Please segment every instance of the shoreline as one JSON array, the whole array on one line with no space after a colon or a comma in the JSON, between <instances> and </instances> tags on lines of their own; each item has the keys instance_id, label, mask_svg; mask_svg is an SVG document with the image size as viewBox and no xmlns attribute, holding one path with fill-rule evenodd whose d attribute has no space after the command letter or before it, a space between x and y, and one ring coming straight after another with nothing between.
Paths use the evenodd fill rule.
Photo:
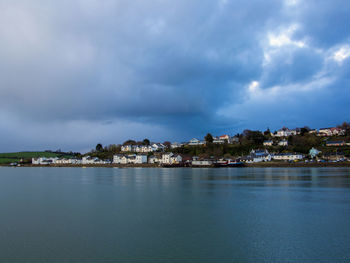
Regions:
<instances>
[{"instance_id":1,"label":"shoreline","mask_svg":"<svg viewBox=\"0 0 350 263\"><path fill-rule=\"evenodd\" d=\"M281 168L288 168L317 167L350 167L350 161L345 162L341 162L309 163L305 163L299 162L301 163L275 162L270 162L250 163L244 164L244 167L224 167L202 166L160 166L156 164L128 164L124 165L118 164L93 164L81 165L83 164L75 165L64 164L44 165L40 165L24 164L20 166L12 166L8 164L1 164L0 167L40 167L63 168L218 168L274 168L272 167Z\"/></svg>"}]
</instances>

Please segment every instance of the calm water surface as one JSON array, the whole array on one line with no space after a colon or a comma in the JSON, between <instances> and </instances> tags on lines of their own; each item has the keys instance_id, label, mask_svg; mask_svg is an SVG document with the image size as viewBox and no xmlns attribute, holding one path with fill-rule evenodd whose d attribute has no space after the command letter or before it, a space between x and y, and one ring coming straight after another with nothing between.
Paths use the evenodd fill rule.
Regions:
<instances>
[{"instance_id":1,"label":"calm water surface","mask_svg":"<svg viewBox=\"0 0 350 263\"><path fill-rule=\"evenodd\" d=\"M350 262L350 168L291 168L165 169L72 168L0 168L0 262L149 262L153 263L178 262L336 262Z\"/></svg>"}]
</instances>

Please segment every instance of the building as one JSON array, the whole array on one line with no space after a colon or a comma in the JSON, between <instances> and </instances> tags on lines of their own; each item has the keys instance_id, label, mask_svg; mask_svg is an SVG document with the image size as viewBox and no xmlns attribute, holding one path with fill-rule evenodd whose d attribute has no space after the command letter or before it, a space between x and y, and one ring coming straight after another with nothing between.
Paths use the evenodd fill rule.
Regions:
<instances>
[{"instance_id":1,"label":"building","mask_svg":"<svg viewBox=\"0 0 350 263\"><path fill-rule=\"evenodd\" d=\"M97 157L84 156L82 159L81 164L85 165L94 164L107 164L112 163L108 160L102 160Z\"/></svg>"},{"instance_id":2,"label":"building","mask_svg":"<svg viewBox=\"0 0 350 263\"><path fill-rule=\"evenodd\" d=\"M320 153L322 152L320 151L313 147L313 148L310 149L309 154L311 158L314 158Z\"/></svg>"},{"instance_id":3,"label":"building","mask_svg":"<svg viewBox=\"0 0 350 263\"><path fill-rule=\"evenodd\" d=\"M344 153L340 152L335 152L337 153L328 153L323 155L322 158L325 160L335 162L342 161L346 160L345 159Z\"/></svg>"},{"instance_id":4,"label":"building","mask_svg":"<svg viewBox=\"0 0 350 263\"><path fill-rule=\"evenodd\" d=\"M285 127L283 127L283 128L277 131L275 135L274 133L273 136L278 137L286 137L294 135L297 135L298 133L296 129L292 130L289 129Z\"/></svg>"},{"instance_id":5,"label":"building","mask_svg":"<svg viewBox=\"0 0 350 263\"><path fill-rule=\"evenodd\" d=\"M61 159L56 159L54 162L54 164L73 164L71 165L81 164L82 162L82 160L74 158L59 158Z\"/></svg>"},{"instance_id":6,"label":"building","mask_svg":"<svg viewBox=\"0 0 350 263\"><path fill-rule=\"evenodd\" d=\"M177 154L171 157L171 164L180 164L182 161L182 156L178 154Z\"/></svg>"},{"instance_id":7,"label":"building","mask_svg":"<svg viewBox=\"0 0 350 263\"><path fill-rule=\"evenodd\" d=\"M116 164L121 164L122 162L122 158L123 160L124 155L118 154L116 155L114 155L113 158L113 163Z\"/></svg>"},{"instance_id":8,"label":"building","mask_svg":"<svg viewBox=\"0 0 350 263\"><path fill-rule=\"evenodd\" d=\"M170 148L173 149L178 148L183 146L183 144L177 142L173 142L173 144L172 142Z\"/></svg>"},{"instance_id":9,"label":"building","mask_svg":"<svg viewBox=\"0 0 350 263\"><path fill-rule=\"evenodd\" d=\"M160 143L153 143L152 146L153 152L158 151L164 151L166 148L166 146Z\"/></svg>"},{"instance_id":10,"label":"building","mask_svg":"<svg viewBox=\"0 0 350 263\"><path fill-rule=\"evenodd\" d=\"M345 141L327 141L326 144L326 146L344 146L346 145Z\"/></svg>"},{"instance_id":11,"label":"building","mask_svg":"<svg viewBox=\"0 0 350 263\"><path fill-rule=\"evenodd\" d=\"M85 164L83 165L88 164L94 164L94 160L96 159L89 156L85 156L83 157L82 158L82 164Z\"/></svg>"},{"instance_id":12,"label":"building","mask_svg":"<svg viewBox=\"0 0 350 263\"><path fill-rule=\"evenodd\" d=\"M204 159L194 158L192 161L192 166L211 166L213 164L213 160L208 159Z\"/></svg>"},{"instance_id":13,"label":"building","mask_svg":"<svg viewBox=\"0 0 350 263\"><path fill-rule=\"evenodd\" d=\"M225 140L221 139L220 138L216 136L216 137L213 138L213 143L216 144L224 144L225 142Z\"/></svg>"},{"instance_id":14,"label":"building","mask_svg":"<svg viewBox=\"0 0 350 263\"><path fill-rule=\"evenodd\" d=\"M273 146L273 141L271 140L267 140L263 142L263 145L266 146Z\"/></svg>"},{"instance_id":15,"label":"building","mask_svg":"<svg viewBox=\"0 0 350 263\"><path fill-rule=\"evenodd\" d=\"M317 134L318 133L317 129L311 129L311 131L310 129L308 133L313 134Z\"/></svg>"},{"instance_id":16,"label":"building","mask_svg":"<svg viewBox=\"0 0 350 263\"><path fill-rule=\"evenodd\" d=\"M231 143L239 143L239 137L235 136L231 137Z\"/></svg>"},{"instance_id":17,"label":"building","mask_svg":"<svg viewBox=\"0 0 350 263\"><path fill-rule=\"evenodd\" d=\"M129 152L146 153L160 151L164 151L166 147L163 144L159 143L154 143L151 145L127 145L121 146L121 151L124 152Z\"/></svg>"},{"instance_id":18,"label":"building","mask_svg":"<svg viewBox=\"0 0 350 263\"><path fill-rule=\"evenodd\" d=\"M288 146L288 141L286 140L282 140L278 142L278 146Z\"/></svg>"},{"instance_id":19,"label":"building","mask_svg":"<svg viewBox=\"0 0 350 263\"><path fill-rule=\"evenodd\" d=\"M199 140L195 138L194 138L190 140L188 144L189 145L193 146L202 145L204 144L204 142Z\"/></svg>"},{"instance_id":20,"label":"building","mask_svg":"<svg viewBox=\"0 0 350 263\"><path fill-rule=\"evenodd\" d=\"M121 146L121 151L124 152L131 152L136 151L136 146L132 145L125 145Z\"/></svg>"},{"instance_id":21,"label":"building","mask_svg":"<svg viewBox=\"0 0 350 263\"><path fill-rule=\"evenodd\" d=\"M276 160L291 161L301 160L305 157L304 156L303 154L295 153L280 153L278 154L274 154L272 155L272 159Z\"/></svg>"},{"instance_id":22,"label":"building","mask_svg":"<svg viewBox=\"0 0 350 263\"><path fill-rule=\"evenodd\" d=\"M137 164L143 164L147 163L147 155L136 155L136 158L134 163Z\"/></svg>"},{"instance_id":23,"label":"building","mask_svg":"<svg viewBox=\"0 0 350 263\"><path fill-rule=\"evenodd\" d=\"M166 153L162 155L161 164L173 165L174 164L180 164L182 161L182 156L180 155L175 155L172 153Z\"/></svg>"},{"instance_id":24,"label":"building","mask_svg":"<svg viewBox=\"0 0 350 263\"><path fill-rule=\"evenodd\" d=\"M148 163L153 164L157 164L161 163L162 159L163 158L153 155L148 158Z\"/></svg>"},{"instance_id":25,"label":"building","mask_svg":"<svg viewBox=\"0 0 350 263\"><path fill-rule=\"evenodd\" d=\"M171 158L173 155L173 153L166 153L162 155L161 163L164 164L171 164Z\"/></svg>"},{"instance_id":26,"label":"building","mask_svg":"<svg viewBox=\"0 0 350 263\"><path fill-rule=\"evenodd\" d=\"M267 150L252 150L249 155L243 158L242 157L242 161L250 163L260 162L264 162L271 161L271 156Z\"/></svg>"},{"instance_id":27,"label":"building","mask_svg":"<svg viewBox=\"0 0 350 263\"><path fill-rule=\"evenodd\" d=\"M225 142L230 143L231 141L231 137L228 135L227 134L219 136L220 141L221 140L224 140Z\"/></svg>"},{"instance_id":28,"label":"building","mask_svg":"<svg viewBox=\"0 0 350 263\"><path fill-rule=\"evenodd\" d=\"M57 157L53 158L40 157L38 158L32 158L32 164L35 165L47 165L54 164L58 159Z\"/></svg>"},{"instance_id":29,"label":"building","mask_svg":"<svg viewBox=\"0 0 350 263\"><path fill-rule=\"evenodd\" d=\"M335 127L330 127L328 128L323 128L319 129L318 136L341 136L345 135L345 130L341 128Z\"/></svg>"},{"instance_id":30,"label":"building","mask_svg":"<svg viewBox=\"0 0 350 263\"><path fill-rule=\"evenodd\" d=\"M136 155L137 154L124 155L118 154L113 156L113 163L116 164L142 164L147 163L147 155L140 154Z\"/></svg>"}]
</instances>

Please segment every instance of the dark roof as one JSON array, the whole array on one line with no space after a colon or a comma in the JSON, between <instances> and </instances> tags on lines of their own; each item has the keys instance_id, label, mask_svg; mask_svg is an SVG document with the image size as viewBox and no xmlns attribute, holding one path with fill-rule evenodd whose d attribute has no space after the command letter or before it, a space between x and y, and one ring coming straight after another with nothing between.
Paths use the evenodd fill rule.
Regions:
<instances>
[{"instance_id":1,"label":"dark roof","mask_svg":"<svg viewBox=\"0 0 350 263\"><path fill-rule=\"evenodd\" d=\"M334 144L345 143L345 141L328 141L325 143L330 144Z\"/></svg>"}]
</instances>

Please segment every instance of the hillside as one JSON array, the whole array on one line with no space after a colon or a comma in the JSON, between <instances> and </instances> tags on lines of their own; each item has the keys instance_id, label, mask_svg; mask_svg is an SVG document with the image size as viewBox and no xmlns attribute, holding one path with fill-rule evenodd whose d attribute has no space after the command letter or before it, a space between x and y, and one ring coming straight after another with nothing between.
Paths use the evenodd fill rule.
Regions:
<instances>
[{"instance_id":1,"label":"hillside","mask_svg":"<svg viewBox=\"0 0 350 263\"><path fill-rule=\"evenodd\" d=\"M6 164L14 162L19 162L22 158L25 162L26 161L30 160L31 158L44 157L70 157L72 156L66 153L58 153L42 151L38 151L40 152L22 152L4 153L0 153L0 164Z\"/></svg>"}]
</instances>

